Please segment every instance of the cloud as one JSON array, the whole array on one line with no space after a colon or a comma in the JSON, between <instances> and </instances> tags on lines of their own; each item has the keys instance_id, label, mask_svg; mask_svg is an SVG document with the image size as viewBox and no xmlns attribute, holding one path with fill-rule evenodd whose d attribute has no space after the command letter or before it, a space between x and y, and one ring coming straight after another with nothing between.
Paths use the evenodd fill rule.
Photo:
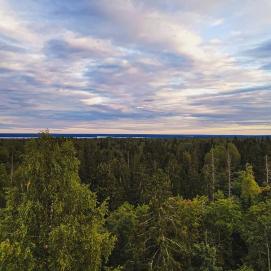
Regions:
<instances>
[{"instance_id":1,"label":"cloud","mask_svg":"<svg viewBox=\"0 0 271 271\"><path fill-rule=\"evenodd\" d=\"M102 39L94 38L90 36L82 36L76 35L72 32L66 32L60 40L60 38L56 39L52 39L47 42L44 49L45 53L48 57L62 58L66 60L68 58L102 58L110 56L111 57L118 56L122 55L121 49L113 46L110 40L106 40Z\"/></svg>"},{"instance_id":2,"label":"cloud","mask_svg":"<svg viewBox=\"0 0 271 271\"><path fill-rule=\"evenodd\" d=\"M246 5L232 5L233 1L196 0L186 1L138 1L130 0L70 1L31 1L26 4L18 0L5 1L0 0L0 115L1 131L7 131L12 128L22 131L40 130L48 127L60 131L146 132L177 133L235 133L244 131L253 133L271 132L270 115L270 43L267 11L270 5L264 0L258 6L252 1L246 0ZM261 11L263 17L258 19L253 10Z\"/></svg>"},{"instance_id":3,"label":"cloud","mask_svg":"<svg viewBox=\"0 0 271 271\"><path fill-rule=\"evenodd\" d=\"M100 13L111 21L115 27L118 26L121 32L112 32L111 35L113 34L112 38L122 40L128 43L133 43L147 46L149 50L153 49L182 54L197 58L202 58L205 56L204 52L200 47L201 41L201 37L188 28L175 18L156 9L145 8L144 6L138 5L133 1L118 1L111 2L105 1L100 1L98 6Z\"/></svg>"},{"instance_id":4,"label":"cloud","mask_svg":"<svg viewBox=\"0 0 271 271\"><path fill-rule=\"evenodd\" d=\"M211 25L212 26L218 26L223 24L224 23L224 19L222 18L220 19L218 19L212 22Z\"/></svg>"},{"instance_id":5,"label":"cloud","mask_svg":"<svg viewBox=\"0 0 271 271\"><path fill-rule=\"evenodd\" d=\"M266 40L258 44L253 48L246 51L247 54L254 57L261 58L270 58L271 50L271 40Z\"/></svg>"}]
</instances>

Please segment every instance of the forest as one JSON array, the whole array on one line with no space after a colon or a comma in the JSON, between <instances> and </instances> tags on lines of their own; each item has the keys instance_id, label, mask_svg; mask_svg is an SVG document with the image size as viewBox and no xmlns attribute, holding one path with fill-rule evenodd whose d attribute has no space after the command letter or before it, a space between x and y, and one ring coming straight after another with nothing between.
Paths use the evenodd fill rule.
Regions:
<instances>
[{"instance_id":1,"label":"forest","mask_svg":"<svg viewBox=\"0 0 271 271\"><path fill-rule=\"evenodd\" d=\"M271 271L271 137L238 137L166 139L122 138L81 139L55 138L43 131L37 139L0 139L0 270L5 271L43 270L138 271Z\"/></svg>"}]
</instances>

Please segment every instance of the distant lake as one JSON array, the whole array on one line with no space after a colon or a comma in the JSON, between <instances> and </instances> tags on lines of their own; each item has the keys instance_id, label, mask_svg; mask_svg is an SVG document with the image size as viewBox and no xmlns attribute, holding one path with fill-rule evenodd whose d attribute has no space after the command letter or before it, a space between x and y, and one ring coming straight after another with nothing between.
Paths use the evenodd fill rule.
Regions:
<instances>
[{"instance_id":1,"label":"distant lake","mask_svg":"<svg viewBox=\"0 0 271 271\"><path fill-rule=\"evenodd\" d=\"M141 138L174 139L197 138L204 138L225 137L229 138L240 137L271 137L271 135L202 135L196 134L198 135L192 135L194 134L189 135L163 134L63 134L54 134L54 133L50 135L57 138L59 138L63 137L68 138L88 139L109 138L116 138L120 139L123 138ZM36 133L0 133L0 139L23 139L38 138L40 134Z\"/></svg>"}]
</instances>

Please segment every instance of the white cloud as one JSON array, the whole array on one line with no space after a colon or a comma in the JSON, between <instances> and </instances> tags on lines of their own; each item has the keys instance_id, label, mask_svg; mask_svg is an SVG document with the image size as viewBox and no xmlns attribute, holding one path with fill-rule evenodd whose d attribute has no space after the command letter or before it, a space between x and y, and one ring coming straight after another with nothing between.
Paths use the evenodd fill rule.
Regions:
<instances>
[{"instance_id":1,"label":"white cloud","mask_svg":"<svg viewBox=\"0 0 271 271\"><path fill-rule=\"evenodd\" d=\"M112 19L114 23L118 25L123 33L132 42L144 44L150 48L183 54L196 58L205 58L205 53L200 47L202 41L200 36L192 31L184 25L177 19L161 11L149 9L143 9L143 6L140 6L131 1L122 1L118 0L111 3L102 1L99 3L103 3L101 9Z\"/></svg>"},{"instance_id":2,"label":"white cloud","mask_svg":"<svg viewBox=\"0 0 271 271\"><path fill-rule=\"evenodd\" d=\"M224 23L224 19L222 18L215 20L211 23L211 26L219 26L223 24Z\"/></svg>"},{"instance_id":3,"label":"white cloud","mask_svg":"<svg viewBox=\"0 0 271 271\"><path fill-rule=\"evenodd\" d=\"M250 15L255 4L248 0L249 8L244 7L239 14L233 12L229 1L173 1L165 8L165 1L108 1L102 0L96 3L100 8L98 13L103 21L101 25L90 16L86 21L86 25L80 24L81 14L71 20L68 16L61 22L61 15L56 24L49 18L43 22L43 33L36 31L31 12L28 21L19 17L19 12L9 6L7 1L0 0L0 34L9 37L9 42L25 49L19 52L13 50L0 52L0 68L10 70L0 75L0 106L8 108L1 111L3 122L9 123L22 129L31 124L35 129L41 129L40 114L45 125L54 129L61 128L67 131L94 131L121 132L138 131L181 133L208 132L231 133L243 129L249 129L253 132L258 127L260 132L271 127L269 123L261 122L268 113L268 95L266 89L253 95L249 94L232 95L226 100L225 95L241 88L260 87L271 80L270 72L259 69L261 62L256 65L241 62L236 53L236 45L243 46L239 41L244 16ZM50 56L45 50L52 41L62 42L64 52L52 45L51 49L53 53L62 53L61 57ZM88 109L102 110L101 118L85 120L89 117ZM225 19L229 32L221 33L213 27L223 24ZM265 19L260 18L261 26L269 20L263 8L258 7ZM249 42L254 40L254 34L246 34L246 46L250 46ZM246 114L259 125L245 122ZM111 116L113 111L116 117L105 121L103 116ZM235 21L240 22L240 26L227 24ZM15 118L10 116L16 111L21 112ZM263 0L263 4L267 10L269 4ZM60 116L57 120L51 116L55 114ZM78 19L74 28L72 22ZM214 116L222 116L216 121ZM26 120L24 127L22 119Z\"/></svg>"},{"instance_id":4,"label":"white cloud","mask_svg":"<svg viewBox=\"0 0 271 271\"><path fill-rule=\"evenodd\" d=\"M42 46L45 34L38 33L34 31L32 31L31 24L22 19L18 17L17 13L12 8L6 0L0 0L0 33L8 38L13 39L15 43L21 43L21 45L27 48L36 48Z\"/></svg>"}]
</instances>

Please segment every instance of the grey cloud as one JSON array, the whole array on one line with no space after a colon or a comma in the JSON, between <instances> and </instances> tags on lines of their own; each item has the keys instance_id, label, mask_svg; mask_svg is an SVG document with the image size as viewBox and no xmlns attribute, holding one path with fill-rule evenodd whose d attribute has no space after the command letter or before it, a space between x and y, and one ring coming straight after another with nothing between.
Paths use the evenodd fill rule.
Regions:
<instances>
[{"instance_id":1,"label":"grey cloud","mask_svg":"<svg viewBox=\"0 0 271 271\"><path fill-rule=\"evenodd\" d=\"M0 49L2 64L0 71L0 116L13 117L17 127L39 127L43 125L56 128L69 127L85 122L89 123L125 121L144 123L153 125L157 124L157 129L173 126L177 129L183 120L187 127L202 123L214 126L235 123L242 125L270 125L269 118L271 114L270 93L271 88L267 74L270 69L271 40L260 43L240 55L249 58L248 63L225 62L231 54L224 56L220 47L212 44L214 51L219 57L212 59L212 54L206 65L192 56L194 52L189 43L181 44L190 38L185 35L193 31L195 40L195 49L205 50L204 44L210 37L208 31L209 16L218 15L223 13L208 14L209 12L227 6L224 15L232 10L229 3L213 0L201 1L197 0L185 1L152 1L109 1L105 0L95 1L55 1L51 0L39 1L32 1L32 9L28 11L22 1L11 0L16 14L25 18L30 29L34 34L40 26L46 33L41 42L44 46L34 48L27 38L28 44L21 44L16 40L0 34ZM185 11L193 17L199 14L206 19L201 28L193 29L193 24L184 25L183 40L175 35L183 24L182 15ZM265 77L254 73L258 68L249 69L250 74L245 72L252 59L258 61L259 65L265 73ZM248 88L235 88L229 91L220 90L227 84L243 85L247 82ZM104 52L102 46L95 46L96 39L108 42ZM197 95L202 90L216 90L218 93ZM224 62L215 70L212 65L221 58ZM128 129L137 129L137 124L124 126ZM174 25L172 33L167 23ZM87 38L95 42L92 48ZM240 71L244 73L241 79L237 76ZM195 91L190 96L189 89ZM22 56L25 49L28 53ZM261 86L255 87L259 82Z\"/></svg>"},{"instance_id":2,"label":"grey cloud","mask_svg":"<svg viewBox=\"0 0 271 271\"><path fill-rule=\"evenodd\" d=\"M264 58L270 58L271 52L271 40L266 40L258 44L253 48L250 49L246 51L246 54L253 57Z\"/></svg>"},{"instance_id":3,"label":"grey cloud","mask_svg":"<svg viewBox=\"0 0 271 271\"><path fill-rule=\"evenodd\" d=\"M26 50L24 48L14 45L3 42L2 43L0 39L0 51L14 52L17 53L24 53Z\"/></svg>"},{"instance_id":4,"label":"grey cloud","mask_svg":"<svg viewBox=\"0 0 271 271\"><path fill-rule=\"evenodd\" d=\"M231 123L246 124L263 124L270 125L271 105L271 93L268 87L263 86L258 88L251 88L234 91L230 91L229 93L220 93L213 95L203 95L196 97L193 101L189 102L192 107L197 107L210 108L214 112L208 113L204 113L204 109L202 113L192 113L192 116L201 119L212 121L221 121ZM257 96L255 96L255 92L257 92Z\"/></svg>"},{"instance_id":5,"label":"grey cloud","mask_svg":"<svg viewBox=\"0 0 271 271\"><path fill-rule=\"evenodd\" d=\"M44 51L47 56L51 58L58 58L62 59L67 60L67 58L90 57L94 55L92 51L91 53L90 50L88 50L76 47L71 46L69 43L63 40L53 39L55 40L52 40L48 41L44 48Z\"/></svg>"}]
</instances>

